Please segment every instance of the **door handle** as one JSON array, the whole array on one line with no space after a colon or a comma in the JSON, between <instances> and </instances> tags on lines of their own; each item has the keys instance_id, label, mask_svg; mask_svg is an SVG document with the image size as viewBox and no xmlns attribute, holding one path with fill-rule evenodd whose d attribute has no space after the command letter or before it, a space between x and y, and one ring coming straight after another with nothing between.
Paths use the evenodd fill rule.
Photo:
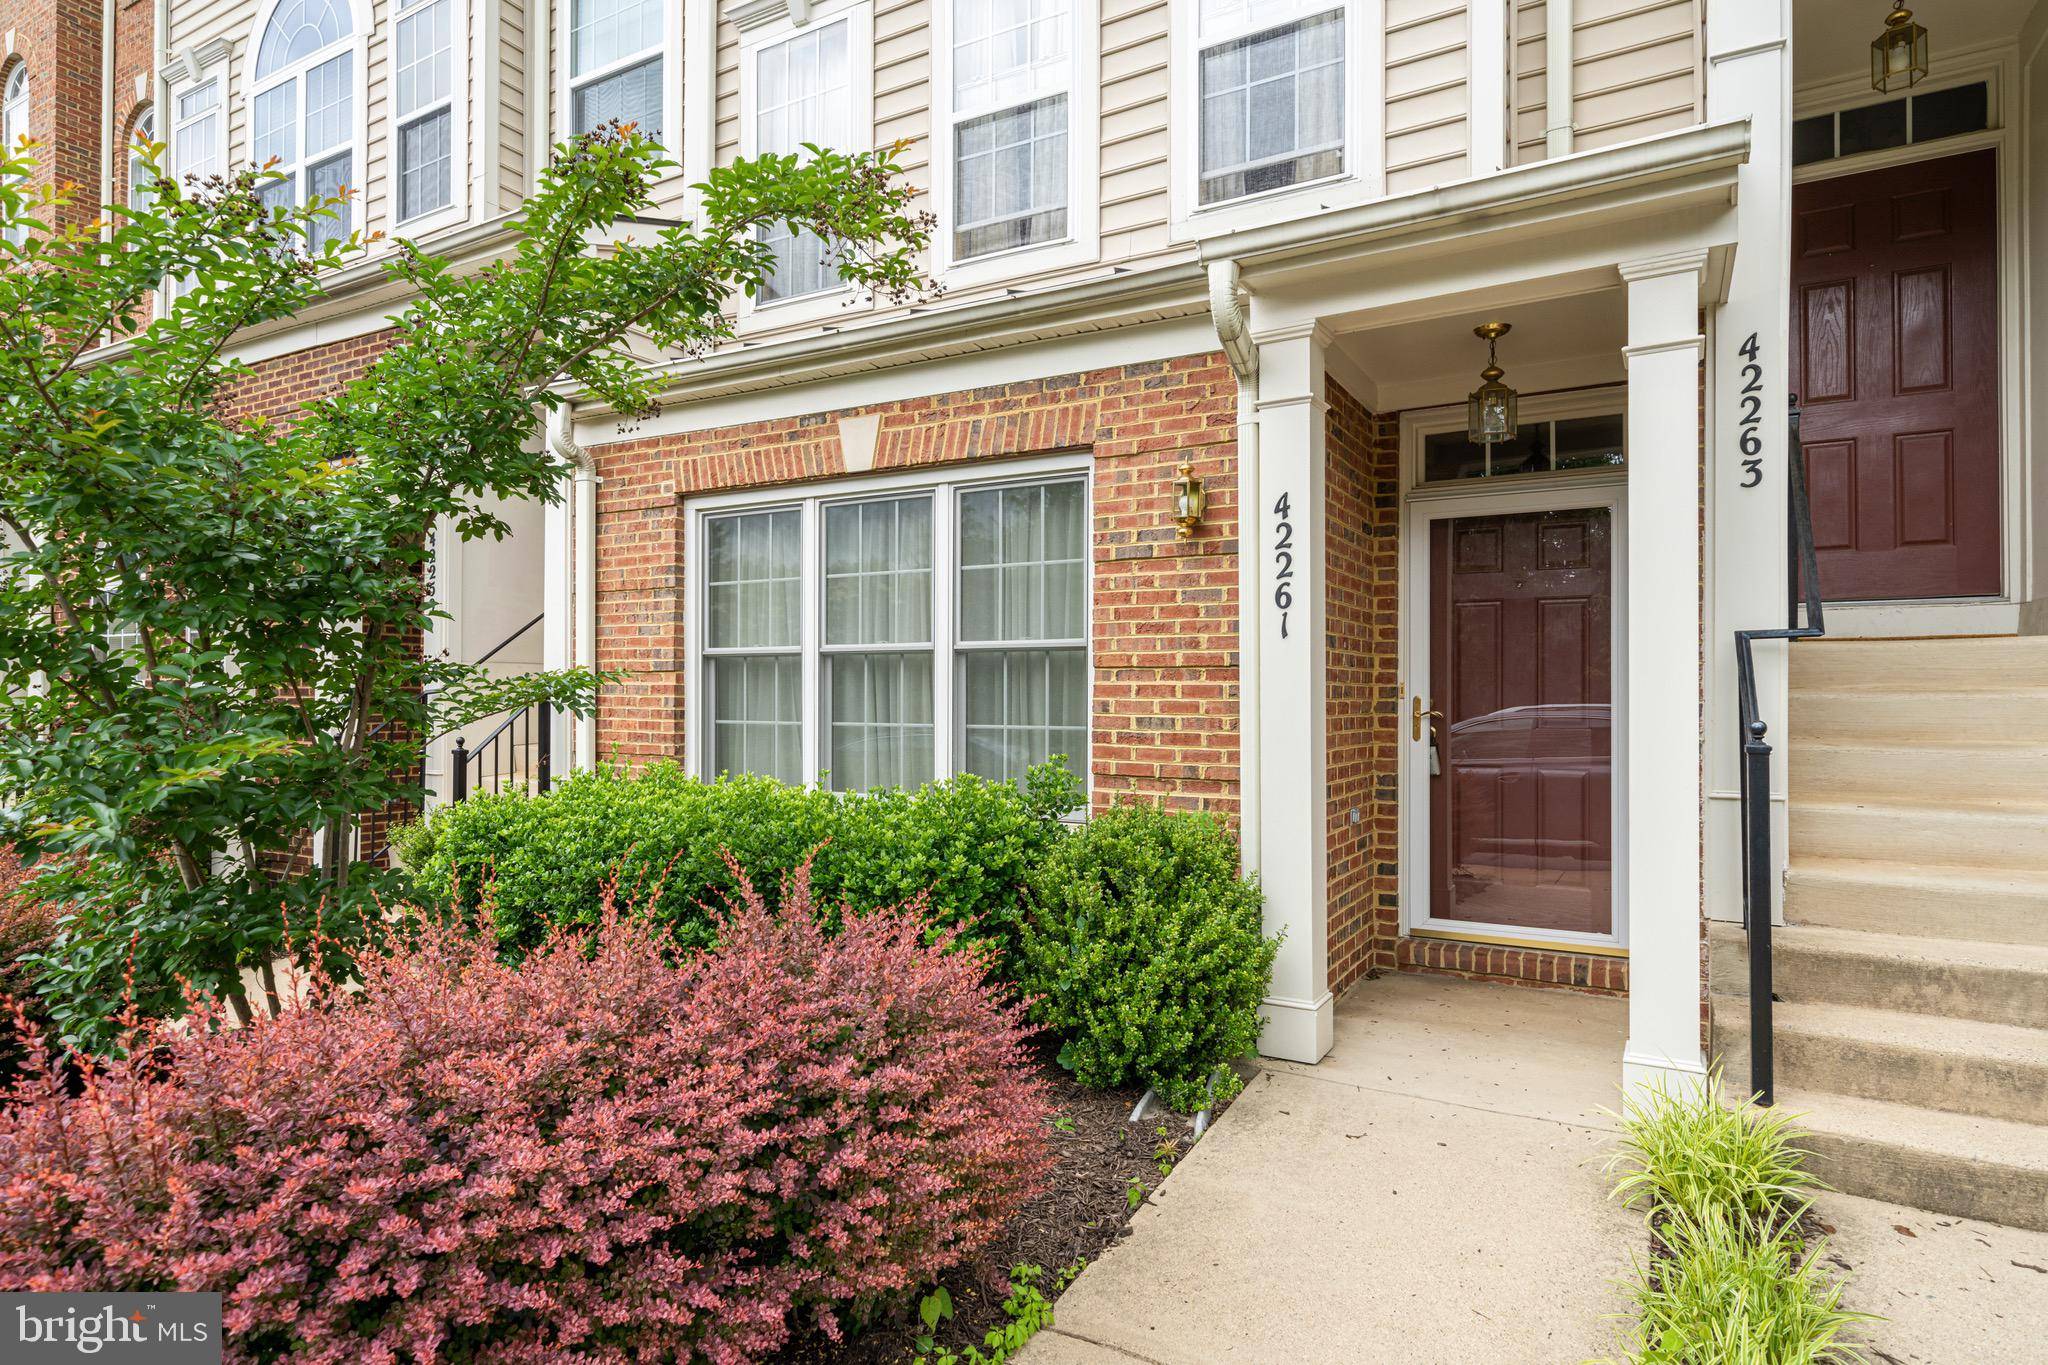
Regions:
<instances>
[{"instance_id":1,"label":"door handle","mask_svg":"<svg viewBox=\"0 0 2048 1365\"><path fill-rule=\"evenodd\" d=\"M1440 720L1444 718L1441 710L1425 709L1423 698L1418 694L1412 697L1412 739L1418 742L1422 739L1426 717L1432 717Z\"/></svg>"}]
</instances>

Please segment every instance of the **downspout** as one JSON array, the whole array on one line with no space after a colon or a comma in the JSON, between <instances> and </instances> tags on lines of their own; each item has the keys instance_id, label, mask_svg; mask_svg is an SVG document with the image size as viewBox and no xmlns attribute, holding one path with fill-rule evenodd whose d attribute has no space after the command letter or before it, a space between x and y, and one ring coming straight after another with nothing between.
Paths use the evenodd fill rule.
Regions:
<instances>
[{"instance_id":1,"label":"downspout","mask_svg":"<svg viewBox=\"0 0 2048 1365\"><path fill-rule=\"evenodd\" d=\"M105 209L112 202L113 194L115 156L119 148L119 138L115 128L115 98L113 86L115 74L115 48L116 0L103 0L101 81L102 169L99 202L104 223L102 230L103 239L110 238L117 222Z\"/></svg>"},{"instance_id":2,"label":"downspout","mask_svg":"<svg viewBox=\"0 0 2048 1365\"><path fill-rule=\"evenodd\" d=\"M592 456L573 440L573 415L570 404L565 400L551 408L547 415L547 438L550 449L573 467L570 499L574 522L572 554L574 612L573 663L582 670L596 669L596 589L595 503L599 480ZM577 722L573 767L584 770L595 767L597 752L595 715Z\"/></svg>"},{"instance_id":3,"label":"downspout","mask_svg":"<svg viewBox=\"0 0 2048 1365\"><path fill-rule=\"evenodd\" d=\"M1574 0L1547 0L1545 8L1546 29L1545 44L1545 89L1546 156L1555 158L1567 155L1573 151L1574 27Z\"/></svg>"},{"instance_id":4,"label":"downspout","mask_svg":"<svg viewBox=\"0 0 2048 1365\"><path fill-rule=\"evenodd\" d=\"M1258 351L1250 336L1239 266L1235 260L1218 260L1208 265L1210 309L1219 344L1237 380L1237 431L1239 658L1239 750L1240 839L1245 872L1257 872L1261 862L1261 821L1260 636L1255 605L1260 588L1258 544L1259 519L1255 503L1259 489Z\"/></svg>"}]
</instances>

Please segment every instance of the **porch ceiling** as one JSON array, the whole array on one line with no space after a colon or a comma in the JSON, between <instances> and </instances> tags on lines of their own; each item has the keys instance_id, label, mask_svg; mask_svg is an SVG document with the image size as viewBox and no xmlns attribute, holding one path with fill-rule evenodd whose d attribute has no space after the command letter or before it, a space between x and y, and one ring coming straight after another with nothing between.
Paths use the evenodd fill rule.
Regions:
<instances>
[{"instance_id":1,"label":"porch ceiling","mask_svg":"<svg viewBox=\"0 0 2048 1365\"><path fill-rule=\"evenodd\" d=\"M1870 41L1882 30L1886 7L1880 0L1798 0L1794 7L1794 78L1797 85L1868 73ZM1970 0L1964 4L1907 1L1930 34L1931 75L1938 75L1943 53L2015 41L2036 0Z\"/></svg>"},{"instance_id":2,"label":"porch ceiling","mask_svg":"<svg viewBox=\"0 0 2048 1365\"><path fill-rule=\"evenodd\" d=\"M1376 411L1387 412L1459 402L1475 384L1486 355L1485 344L1474 337L1473 328L1492 319L1511 323L1514 331L1500 342L1500 360L1510 384L1524 394L1622 381L1622 349L1626 343L1625 296L1620 288L1610 288L1516 304L1489 303L1434 317L1411 320L1345 333L1331 347L1333 367L1349 388L1363 383L1367 391L1357 396Z\"/></svg>"}]
</instances>

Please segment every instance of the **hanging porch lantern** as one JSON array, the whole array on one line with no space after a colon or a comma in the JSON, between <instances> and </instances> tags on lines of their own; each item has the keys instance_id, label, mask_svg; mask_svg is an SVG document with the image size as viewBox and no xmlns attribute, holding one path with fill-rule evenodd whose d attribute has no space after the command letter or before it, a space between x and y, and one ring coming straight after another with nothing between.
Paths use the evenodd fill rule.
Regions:
<instances>
[{"instance_id":1,"label":"hanging porch lantern","mask_svg":"<svg viewBox=\"0 0 2048 1365\"><path fill-rule=\"evenodd\" d=\"M1489 322L1474 329L1475 335L1488 342L1489 358L1487 366L1481 373L1482 384L1468 396L1468 439L1475 444L1490 445L1512 440L1516 434L1518 396L1515 390L1503 383L1504 372L1497 362L1496 350L1497 340L1511 331L1511 325L1503 322Z\"/></svg>"},{"instance_id":2,"label":"hanging porch lantern","mask_svg":"<svg viewBox=\"0 0 2048 1365\"><path fill-rule=\"evenodd\" d=\"M1880 92L1908 89L1929 74L1928 30L1913 20L1911 11L1903 6L1895 6L1887 16L1885 29L1871 44L1871 70L1873 87Z\"/></svg>"}]
</instances>

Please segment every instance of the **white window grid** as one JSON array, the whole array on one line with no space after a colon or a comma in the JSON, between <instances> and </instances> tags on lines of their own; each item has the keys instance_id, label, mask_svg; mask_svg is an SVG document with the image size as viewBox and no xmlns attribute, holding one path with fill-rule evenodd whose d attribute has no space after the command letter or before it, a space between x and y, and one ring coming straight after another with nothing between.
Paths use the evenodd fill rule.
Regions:
<instances>
[{"instance_id":1,"label":"white window grid","mask_svg":"<svg viewBox=\"0 0 2048 1365\"><path fill-rule=\"evenodd\" d=\"M156 136L156 115L153 107L142 110L132 122L128 139L126 167L126 203L132 209L146 209L151 197L150 169L141 144L154 143Z\"/></svg>"},{"instance_id":2,"label":"white window grid","mask_svg":"<svg viewBox=\"0 0 2048 1365\"><path fill-rule=\"evenodd\" d=\"M462 23L456 0L401 0L399 17L393 29L394 181L394 210L398 224L415 223L456 206L458 199L457 179L461 166L460 143L466 135L457 105Z\"/></svg>"},{"instance_id":3,"label":"white window grid","mask_svg":"<svg viewBox=\"0 0 2048 1365\"><path fill-rule=\"evenodd\" d=\"M716 777L712 669L717 660L746 656L798 661L800 748L798 778L815 783L829 770L830 737L826 671L832 658L873 654L927 654L932 660L931 775L940 781L967 770L966 674L971 661L1023 654L1067 657L1081 671L1084 687L1077 727L1081 741L1068 760L1089 784L1093 685L1092 637L1092 498L1085 461L1066 456L1016 461L999 474L974 476L959 471L864 478L820 486L801 498L748 492L714 495L694 503L689 512L688 578L695 583L685 620L691 684L686 712L686 754L690 771L707 778ZM966 639L959 619L961 568L959 546L962 499L976 492L1056 484L1078 485L1082 551L1076 566L1082 581L1076 636ZM915 496L931 498L931 642L825 643L825 509ZM794 511L800 524L798 644L717 648L709 642L710 591L707 538L709 522L722 516Z\"/></svg>"},{"instance_id":4,"label":"white window grid","mask_svg":"<svg viewBox=\"0 0 2048 1365\"><path fill-rule=\"evenodd\" d=\"M663 0L569 0L566 19L570 71L567 118L571 133L581 133L609 120L623 108L612 100L593 111L585 112L588 102L602 99L607 86L637 86L642 94L650 87L655 93L650 119L645 103L626 112L642 133L658 142L672 137L667 50L667 6Z\"/></svg>"},{"instance_id":5,"label":"white window grid","mask_svg":"<svg viewBox=\"0 0 2048 1365\"><path fill-rule=\"evenodd\" d=\"M250 127L252 161L284 175L258 191L265 204L279 206L338 196L344 189L357 191L331 210L335 216L310 223L308 248L316 251L347 236L359 226L365 173L366 29L347 0L278 0L260 13L251 48Z\"/></svg>"},{"instance_id":6,"label":"white window grid","mask_svg":"<svg viewBox=\"0 0 2048 1365\"><path fill-rule=\"evenodd\" d=\"M1232 22L1227 37L1214 37L1206 26L1196 64L1200 112L1198 177L1203 184L1335 152L1338 164L1326 175L1307 177L1310 181L1341 173L1345 141L1343 126L1345 10L1341 5L1321 12L1290 17L1274 22L1270 14L1259 15L1251 27ZM1294 89L1293 131L1286 148L1261 155L1253 149L1261 94L1284 82ZM1322 137L1311 136L1305 126L1314 104L1305 91L1312 77L1331 72L1341 106ZM1212 107L1235 96L1240 113L1229 121L1240 151L1234 158L1212 162L1209 139L1217 121L1212 118ZM1283 69L1259 70L1252 54L1283 40L1295 60ZM1237 73L1210 75L1219 55L1235 50L1244 52ZM1305 51L1307 34L1320 33L1325 51L1320 55ZM1256 190L1221 196L1225 199L1248 198ZM1299 180L1279 188L1298 188Z\"/></svg>"},{"instance_id":7,"label":"white window grid","mask_svg":"<svg viewBox=\"0 0 2048 1365\"><path fill-rule=\"evenodd\" d=\"M843 16L827 21L818 21L784 38L761 46L754 54L753 98L757 151L801 155L804 144L828 145L831 132L851 126L854 53L851 18ZM777 302L842 291L847 287L830 264L828 245L810 232L779 223L761 229L760 238L775 254L778 266L761 291L764 302Z\"/></svg>"},{"instance_id":8,"label":"white window grid","mask_svg":"<svg viewBox=\"0 0 2048 1365\"><path fill-rule=\"evenodd\" d=\"M224 128L220 77L214 74L199 81L173 96L174 113L171 134L171 155L174 172L181 180L202 180L221 172L225 160L222 144Z\"/></svg>"},{"instance_id":9,"label":"white window grid","mask_svg":"<svg viewBox=\"0 0 2048 1365\"><path fill-rule=\"evenodd\" d=\"M26 61L17 60L4 79L4 86L0 86L0 140L10 155L18 154L20 142L31 135L30 116L30 79ZM24 243L27 235L25 226L18 225L7 229L6 240L18 246Z\"/></svg>"}]
</instances>

